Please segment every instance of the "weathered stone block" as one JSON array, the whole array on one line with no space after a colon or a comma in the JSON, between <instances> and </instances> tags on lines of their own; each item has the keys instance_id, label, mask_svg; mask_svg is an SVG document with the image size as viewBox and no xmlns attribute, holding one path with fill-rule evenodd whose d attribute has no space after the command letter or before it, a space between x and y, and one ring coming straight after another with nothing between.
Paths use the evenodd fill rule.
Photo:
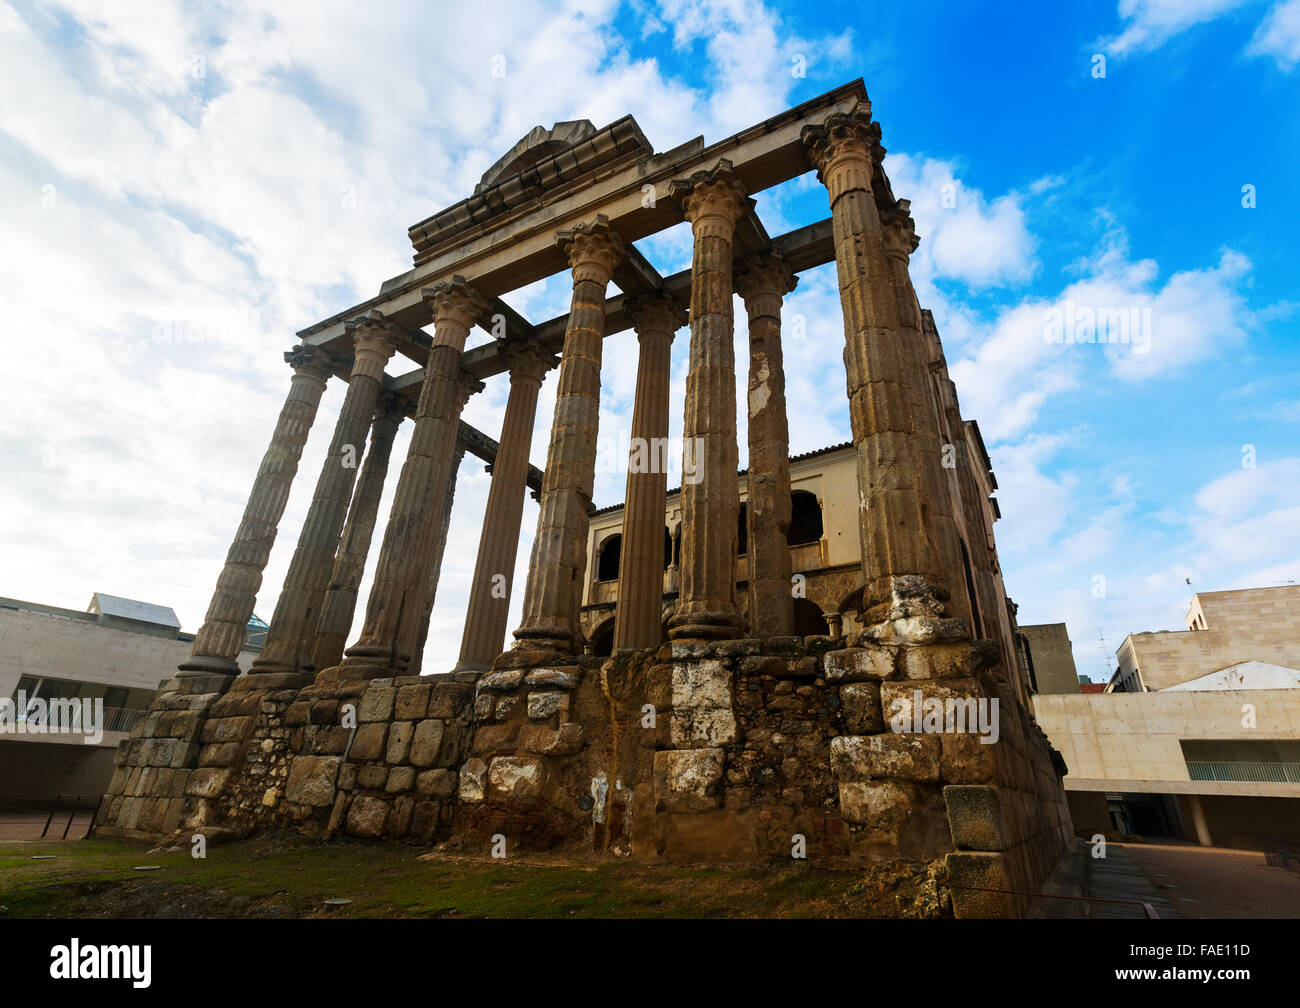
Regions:
<instances>
[{"instance_id":1,"label":"weathered stone block","mask_svg":"<svg viewBox=\"0 0 1300 1008\"><path fill-rule=\"evenodd\" d=\"M494 799L511 801L523 804L531 804L540 797L544 781L544 767L539 759L532 757L495 757L489 765L488 782L490 794Z\"/></svg>"},{"instance_id":2,"label":"weathered stone block","mask_svg":"<svg viewBox=\"0 0 1300 1008\"><path fill-rule=\"evenodd\" d=\"M533 720L544 720L568 707L568 694L560 691L533 691L529 693L527 703L528 717Z\"/></svg>"},{"instance_id":3,"label":"weathered stone block","mask_svg":"<svg viewBox=\"0 0 1300 1008\"><path fill-rule=\"evenodd\" d=\"M887 680L894 675L894 654L892 650L884 647L861 647L835 650L827 652L823 659L824 676L827 682L836 684Z\"/></svg>"},{"instance_id":4,"label":"weathered stone block","mask_svg":"<svg viewBox=\"0 0 1300 1008\"><path fill-rule=\"evenodd\" d=\"M381 764L369 764L358 768L356 772L356 781L359 787L366 789L379 789L386 786L389 768Z\"/></svg>"},{"instance_id":5,"label":"weathered stone block","mask_svg":"<svg viewBox=\"0 0 1300 1008\"><path fill-rule=\"evenodd\" d=\"M525 673L523 669L510 669L485 674L477 681L477 689L480 693L485 691L500 692L510 692L518 689L524 679Z\"/></svg>"},{"instance_id":6,"label":"weathered stone block","mask_svg":"<svg viewBox=\"0 0 1300 1008\"><path fill-rule=\"evenodd\" d=\"M391 687L384 687L372 685L362 694L357 710L357 717L359 722L385 722L391 718L397 690Z\"/></svg>"},{"instance_id":7,"label":"weathered stone block","mask_svg":"<svg viewBox=\"0 0 1300 1008\"><path fill-rule=\"evenodd\" d=\"M365 838L377 838L383 835L389 811L389 804L378 797L366 795L360 795L353 800L346 819L347 831L350 835Z\"/></svg>"},{"instance_id":8,"label":"weathered stone block","mask_svg":"<svg viewBox=\"0 0 1300 1008\"><path fill-rule=\"evenodd\" d=\"M880 684L875 682L862 682L858 683L847 683L840 688L841 709L846 730L855 735L875 734L884 731L885 724L882 712Z\"/></svg>"},{"instance_id":9,"label":"weathered stone block","mask_svg":"<svg viewBox=\"0 0 1300 1008\"><path fill-rule=\"evenodd\" d=\"M416 785L418 793L448 799L456 795L459 783L459 776L456 771L448 769L437 769L420 772L417 777Z\"/></svg>"},{"instance_id":10,"label":"weathered stone block","mask_svg":"<svg viewBox=\"0 0 1300 1008\"><path fill-rule=\"evenodd\" d=\"M414 733L414 724L409 721L396 721L390 725L385 759L388 764L393 765L405 763L411 740Z\"/></svg>"},{"instance_id":11,"label":"weathered stone block","mask_svg":"<svg viewBox=\"0 0 1300 1008\"><path fill-rule=\"evenodd\" d=\"M444 721L427 718L416 725L411 741L409 752L409 761L417 767L427 767L436 765L444 734Z\"/></svg>"},{"instance_id":12,"label":"weathered stone block","mask_svg":"<svg viewBox=\"0 0 1300 1008\"><path fill-rule=\"evenodd\" d=\"M725 663L719 660L677 661L673 667L673 684L672 695L674 708L730 708L732 700L731 674Z\"/></svg>"},{"instance_id":13,"label":"weathered stone block","mask_svg":"<svg viewBox=\"0 0 1300 1008\"><path fill-rule=\"evenodd\" d=\"M871 826L883 840L891 839L888 834L895 833L913 812L913 791L907 784L895 781L841 781L838 788L841 814L846 821L856 825Z\"/></svg>"},{"instance_id":14,"label":"weathered stone block","mask_svg":"<svg viewBox=\"0 0 1300 1008\"><path fill-rule=\"evenodd\" d=\"M688 708L684 710L674 709L671 718L671 740L675 746L709 748L731 744L737 739L737 729L735 717L730 709L701 708L693 710Z\"/></svg>"},{"instance_id":15,"label":"weathered stone block","mask_svg":"<svg viewBox=\"0 0 1300 1008\"><path fill-rule=\"evenodd\" d=\"M983 743L979 734L948 734L942 736L941 775L944 781L951 784L992 784L996 779L996 745Z\"/></svg>"},{"instance_id":16,"label":"weathered stone block","mask_svg":"<svg viewBox=\"0 0 1300 1008\"><path fill-rule=\"evenodd\" d=\"M724 752L719 748L703 748L688 750L668 750L656 752L653 759L656 805L659 811L688 813L705 812L721 807L723 799Z\"/></svg>"},{"instance_id":17,"label":"weathered stone block","mask_svg":"<svg viewBox=\"0 0 1300 1008\"><path fill-rule=\"evenodd\" d=\"M427 717L448 720L459 716L473 696L473 686L467 683L453 682L437 682L432 685Z\"/></svg>"},{"instance_id":18,"label":"weathered stone block","mask_svg":"<svg viewBox=\"0 0 1300 1008\"><path fill-rule=\"evenodd\" d=\"M370 760L379 759L384 751L389 726L385 723L364 723L358 726L349 753L350 758L358 760Z\"/></svg>"},{"instance_id":19,"label":"weathered stone block","mask_svg":"<svg viewBox=\"0 0 1300 1008\"><path fill-rule=\"evenodd\" d=\"M882 778L899 778L922 781L938 780L941 750L939 737L915 734L909 735L887 733L867 736L842 736L831 739L831 768L841 781L861 781Z\"/></svg>"},{"instance_id":20,"label":"weathered stone block","mask_svg":"<svg viewBox=\"0 0 1300 1008\"><path fill-rule=\"evenodd\" d=\"M225 787L230 775L231 771L227 769L209 768L200 768L190 772L185 791L186 794L201 798L213 798L219 795Z\"/></svg>"},{"instance_id":21,"label":"weathered stone block","mask_svg":"<svg viewBox=\"0 0 1300 1008\"><path fill-rule=\"evenodd\" d=\"M394 707L394 719L415 721L425 718L427 714L431 690L431 684L404 685L397 690Z\"/></svg>"},{"instance_id":22,"label":"weathered stone block","mask_svg":"<svg viewBox=\"0 0 1300 1008\"><path fill-rule=\"evenodd\" d=\"M470 758L460 769L458 794L460 801L472 803L484 801L486 796L488 770L488 766L482 759Z\"/></svg>"},{"instance_id":23,"label":"weathered stone block","mask_svg":"<svg viewBox=\"0 0 1300 1008\"><path fill-rule=\"evenodd\" d=\"M1011 890L1003 853L955 852L947 855L945 860L951 885L954 915L958 918L999 918L1015 916L1014 898L1007 893L982 891L984 890Z\"/></svg>"},{"instance_id":24,"label":"weathered stone block","mask_svg":"<svg viewBox=\"0 0 1300 1008\"><path fill-rule=\"evenodd\" d=\"M576 754L581 749L583 742L583 727L575 722L569 722L560 725L557 731L539 723L522 726L518 738L518 746L521 751L553 756L563 756Z\"/></svg>"},{"instance_id":25,"label":"weathered stone block","mask_svg":"<svg viewBox=\"0 0 1300 1008\"><path fill-rule=\"evenodd\" d=\"M315 807L325 807L331 805L334 799L336 782L341 759L335 756L304 756L296 756L291 763L285 794L288 801Z\"/></svg>"},{"instance_id":26,"label":"weathered stone block","mask_svg":"<svg viewBox=\"0 0 1300 1008\"><path fill-rule=\"evenodd\" d=\"M529 687L536 688L547 688L561 690L572 690L579 684L579 675L577 670L550 668L538 668L531 671L526 677L526 682Z\"/></svg>"},{"instance_id":27,"label":"weathered stone block","mask_svg":"<svg viewBox=\"0 0 1300 1008\"><path fill-rule=\"evenodd\" d=\"M405 766L397 766L390 769L385 786L385 790L390 793L398 793L411 790L415 783L416 772L413 767Z\"/></svg>"},{"instance_id":28,"label":"weathered stone block","mask_svg":"<svg viewBox=\"0 0 1300 1008\"><path fill-rule=\"evenodd\" d=\"M1007 845L1004 833L1001 804L997 788L990 786L950 785L943 788L946 812L954 844L960 850L992 852L1004 851Z\"/></svg>"}]
</instances>

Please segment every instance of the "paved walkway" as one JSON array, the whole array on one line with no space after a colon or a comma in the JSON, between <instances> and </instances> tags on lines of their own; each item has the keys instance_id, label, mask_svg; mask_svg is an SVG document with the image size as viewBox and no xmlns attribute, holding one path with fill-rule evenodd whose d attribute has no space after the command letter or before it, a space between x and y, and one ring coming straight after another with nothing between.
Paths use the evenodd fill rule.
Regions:
<instances>
[{"instance_id":1,"label":"paved walkway","mask_svg":"<svg viewBox=\"0 0 1300 1008\"><path fill-rule=\"evenodd\" d=\"M1146 915L1142 903L1150 904L1161 919L1180 917L1177 909L1129 856L1121 845L1107 844L1105 858L1093 858L1091 845L1077 838L1074 847L1063 857L1056 870L1043 886L1044 898L1039 901L1029 916L1050 919L1141 919Z\"/></svg>"},{"instance_id":2,"label":"paved walkway","mask_svg":"<svg viewBox=\"0 0 1300 1008\"><path fill-rule=\"evenodd\" d=\"M1192 845L1181 842L1152 842L1140 844L1110 845L1112 849L1121 848L1184 918L1300 918L1300 872L1269 866L1262 852Z\"/></svg>"}]
</instances>

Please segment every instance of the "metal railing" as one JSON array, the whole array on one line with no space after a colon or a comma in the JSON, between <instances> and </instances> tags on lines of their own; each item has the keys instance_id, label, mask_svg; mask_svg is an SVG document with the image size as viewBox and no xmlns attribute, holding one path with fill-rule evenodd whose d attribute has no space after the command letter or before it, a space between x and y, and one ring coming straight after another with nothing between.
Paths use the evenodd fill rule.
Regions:
<instances>
[{"instance_id":1,"label":"metal railing","mask_svg":"<svg viewBox=\"0 0 1300 1008\"><path fill-rule=\"evenodd\" d=\"M1276 783L1300 783L1300 763L1292 762L1225 762L1187 761L1190 780L1198 781Z\"/></svg>"},{"instance_id":2,"label":"metal railing","mask_svg":"<svg viewBox=\"0 0 1300 1008\"><path fill-rule=\"evenodd\" d=\"M105 708L103 730L111 732L129 732L136 723L146 712L146 710L126 708Z\"/></svg>"}]
</instances>

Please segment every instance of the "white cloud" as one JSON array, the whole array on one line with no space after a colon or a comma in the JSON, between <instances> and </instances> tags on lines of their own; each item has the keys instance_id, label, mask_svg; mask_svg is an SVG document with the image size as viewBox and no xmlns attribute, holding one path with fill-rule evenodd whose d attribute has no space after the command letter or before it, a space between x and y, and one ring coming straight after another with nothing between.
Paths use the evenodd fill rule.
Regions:
<instances>
[{"instance_id":1,"label":"white cloud","mask_svg":"<svg viewBox=\"0 0 1300 1008\"><path fill-rule=\"evenodd\" d=\"M1155 49L1174 36L1198 24L1213 20L1245 4L1250 0L1119 0L1118 11L1124 26L1119 34L1100 43L1110 54L1121 55L1136 51Z\"/></svg>"},{"instance_id":2,"label":"white cloud","mask_svg":"<svg viewBox=\"0 0 1300 1008\"><path fill-rule=\"evenodd\" d=\"M1300 60L1300 0L1284 0L1273 7L1255 34L1248 51L1253 54L1274 56L1279 68L1285 71L1293 69Z\"/></svg>"}]
</instances>

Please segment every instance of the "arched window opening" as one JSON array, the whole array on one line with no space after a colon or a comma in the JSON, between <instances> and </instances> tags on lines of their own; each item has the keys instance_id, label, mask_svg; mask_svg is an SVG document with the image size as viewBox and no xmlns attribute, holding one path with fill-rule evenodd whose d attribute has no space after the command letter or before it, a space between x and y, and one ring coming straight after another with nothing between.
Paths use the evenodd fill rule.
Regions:
<instances>
[{"instance_id":1,"label":"arched window opening","mask_svg":"<svg viewBox=\"0 0 1300 1008\"><path fill-rule=\"evenodd\" d=\"M621 534L616 533L605 539L601 544L597 564L597 581L614 581L618 579L621 554Z\"/></svg>"},{"instance_id":2,"label":"arched window opening","mask_svg":"<svg viewBox=\"0 0 1300 1008\"><path fill-rule=\"evenodd\" d=\"M799 598L794 600L794 633L799 636L813 636L829 634L829 627L819 606L806 598Z\"/></svg>"},{"instance_id":3,"label":"arched window opening","mask_svg":"<svg viewBox=\"0 0 1300 1008\"><path fill-rule=\"evenodd\" d=\"M610 657L612 653L614 630L614 619L610 618L605 621L594 630L590 639L589 644L592 654L598 657Z\"/></svg>"},{"instance_id":4,"label":"arched window opening","mask_svg":"<svg viewBox=\"0 0 1300 1008\"><path fill-rule=\"evenodd\" d=\"M807 491L794 491L791 495L791 519L787 535L787 544L792 547L818 542L823 536L823 526L821 508L816 495Z\"/></svg>"}]
</instances>

